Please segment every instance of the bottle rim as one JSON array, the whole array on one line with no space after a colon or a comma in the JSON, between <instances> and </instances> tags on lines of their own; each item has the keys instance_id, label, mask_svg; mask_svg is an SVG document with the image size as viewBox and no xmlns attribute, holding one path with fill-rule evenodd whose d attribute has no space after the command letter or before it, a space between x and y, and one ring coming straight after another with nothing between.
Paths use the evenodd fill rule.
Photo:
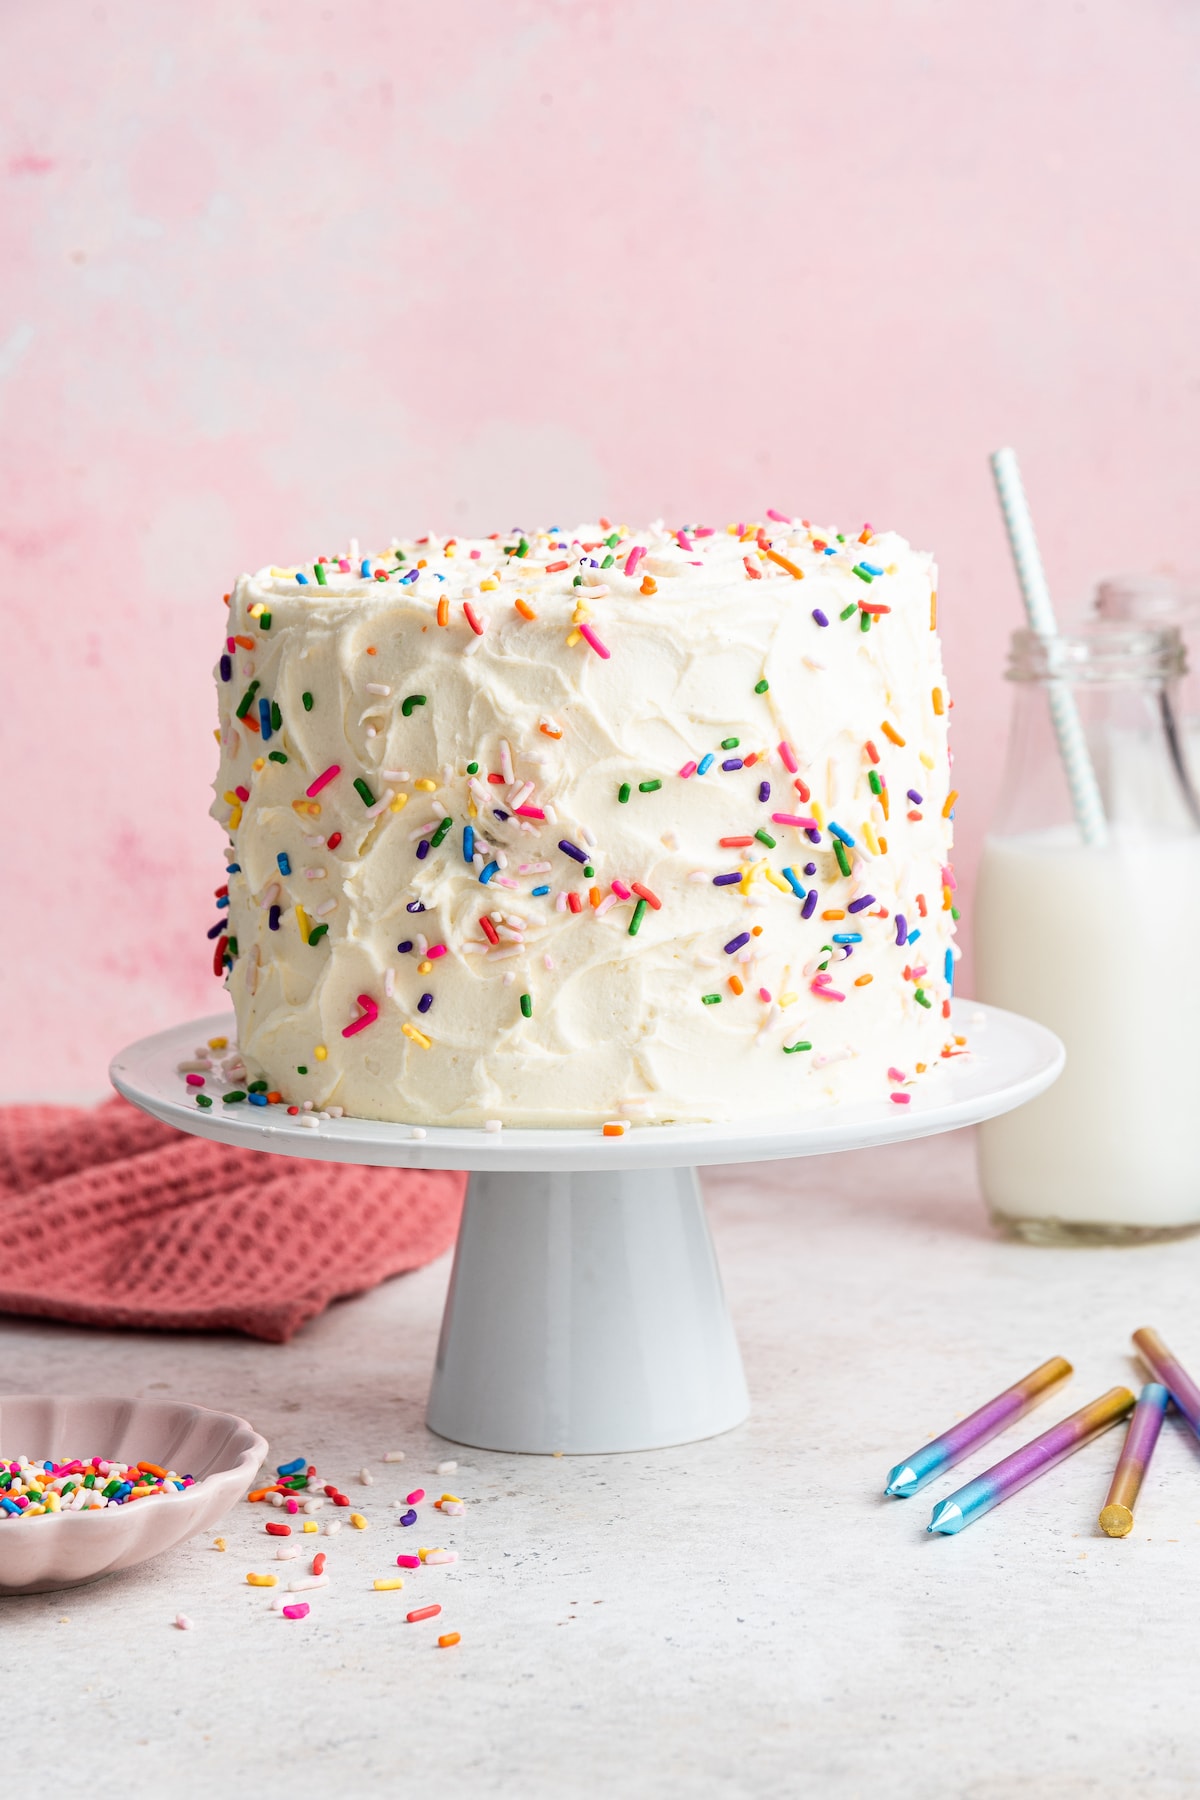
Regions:
<instances>
[{"instance_id":1,"label":"bottle rim","mask_svg":"<svg viewBox=\"0 0 1200 1800\"><path fill-rule=\"evenodd\" d=\"M1059 681L1068 683L1111 684L1126 682L1165 682L1186 674L1187 660L1182 634L1175 625L1138 625L1099 618L1066 632L1048 636L1025 628L1012 632L1006 679L1017 682Z\"/></svg>"},{"instance_id":2,"label":"bottle rim","mask_svg":"<svg viewBox=\"0 0 1200 1800\"><path fill-rule=\"evenodd\" d=\"M1182 629L1195 628L1200 622L1200 574L1156 572L1147 573L1119 573L1108 576L1098 584L1095 594L1095 611L1100 618L1127 623L1150 625L1177 625Z\"/></svg>"}]
</instances>

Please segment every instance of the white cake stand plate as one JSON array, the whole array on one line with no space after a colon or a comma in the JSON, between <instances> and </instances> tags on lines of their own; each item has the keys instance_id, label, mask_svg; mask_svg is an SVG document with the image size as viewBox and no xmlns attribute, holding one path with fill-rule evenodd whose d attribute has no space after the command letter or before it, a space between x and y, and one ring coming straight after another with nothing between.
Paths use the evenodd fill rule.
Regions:
<instances>
[{"instance_id":1,"label":"white cake stand plate","mask_svg":"<svg viewBox=\"0 0 1200 1800\"><path fill-rule=\"evenodd\" d=\"M304 1128L281 1107L197 1107L177 1068L203 1040L235 1031L227 1013L195 1021L137 1042L115 1057L112 1083L125 1097L169 1125L244 1148L340 1163L471 1171L426 1416L433 1432L459 1443L508 1452L591 1453L652 1449L713 1436L740 1423L750 1410L746 1386L697 1180L699 1166L816 1155L942 1133L995 1116L1034 1098L1052 1083L1064 1065L1064 1048L1048 1030L1013 1014L960 1001L954 1025L970 1034L971 1054L939 1064L904 1107L890 1102L715 1125L633 1127L621 1138L604 1138L598 1130L482 1130L429 1128L421 1138L408 1126L341 1117Z\"/></svg>"}]
</instances>

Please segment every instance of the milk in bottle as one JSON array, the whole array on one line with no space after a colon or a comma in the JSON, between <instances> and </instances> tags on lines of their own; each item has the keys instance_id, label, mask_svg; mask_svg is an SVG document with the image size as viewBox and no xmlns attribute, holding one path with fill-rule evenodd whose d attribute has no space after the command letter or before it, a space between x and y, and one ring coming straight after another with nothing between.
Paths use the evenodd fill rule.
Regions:
<instances>
[{"instance_id":1,"label":"milk in bottle","mask_svg":"<svg viewBox=\"0 0 1200 1800\"><path fill-rule=\"evenodd\" d=\"M1018 684L1005 794L982 860L975 918L978 993L987 1001L1034 1018L1060 1035L1067 1049L1067 1068L1052 1089L1028 1105L980 1128L980 1173L985 1197L997 1221L1032 1241L1116 1241L1157 1236L1200 1226L1200 1161L1194 1135L1200 1104L1200 823L1174 728L1171 697L1184 660L1176 631L1095 624L1052 640L1017 632L1009 675ZM1105 841L1086 845L1076 824L1049 722L1046 688L1055 680L1071 684L1106 807Z\"/></svg>"}]
</instances>

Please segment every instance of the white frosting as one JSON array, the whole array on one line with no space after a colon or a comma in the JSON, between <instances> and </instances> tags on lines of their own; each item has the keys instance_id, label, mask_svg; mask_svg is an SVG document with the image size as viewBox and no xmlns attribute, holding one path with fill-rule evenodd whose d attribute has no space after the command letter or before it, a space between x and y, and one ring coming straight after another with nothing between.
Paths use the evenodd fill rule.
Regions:
<instances>
[{"instance_id":1,"label":"white frosting","mask_svg":"<svg viewBox=\"0 0 1200 1800\"><path fill-rule=\"evenodd\" d=\"M908 1092L920 1064L935 1065L948 1041L945 966L954 926L942 875L950 852L946 690L931 612L935 565L894 533L838 540L795 521L745 535L649 532L529 534L526 556L505 553L522 538L398 544L363 577L358 561L316 583L312 566L241 577L230 602L231 679L219 679L221 761L213 812L232 838L229 920L236 947L229 979L245 1064L292 1102L410 1123L541 1126L730 1118ZM281 721L267 742L235 716L252 681L251 718L265 699ZM820 897L807 921L783 869ZM855 840L841 873L827 821ZM820 844L772 814L819 819ZM802 801L779 744L788 745L812 800ZM348 1037L365 995L378 1016ZM635 882L651 891L634 936ZM563 839L587 855L594 875L558 846ZM340 770L310 800L305 790L335 764ZM897 912L920 941L898 946ZM862 631L860 605L889 607ZM857 932L863 942L831 950L833 935ZM464 861L464 826L475 831L475 861ZM722 762L751 755L754 765L724 772ZM680 775L711 755L706 774ZM883 571L864 583L854 565Z\"/></svg>"}]
</instances>

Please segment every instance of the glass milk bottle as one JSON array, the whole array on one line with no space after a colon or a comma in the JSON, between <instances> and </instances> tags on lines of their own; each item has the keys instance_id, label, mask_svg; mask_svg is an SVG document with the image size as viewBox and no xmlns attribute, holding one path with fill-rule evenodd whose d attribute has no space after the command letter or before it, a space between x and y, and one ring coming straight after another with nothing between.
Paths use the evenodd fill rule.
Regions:
<instances>
[{"instance_id":1,"label":"glass milk bottle","mask_svg":"<svg viewBox=\"0 0 1200 1800\"><path fill-rule=\"evenodd\" d=\"M982 1189L995 1221L1031 1242L1129 1242L1177 1234L1200 1227L1200 1165L1194 1128L1200 1109L1200 816L1175 721L1176 696L1185 661L1177 629L1096 621L1073 633L1047 639L1027 630L1014 633L1008 677L1016 685L1006 779L995 824L985 844L976 903L977 989L982 1000L1034 1018L1060 1035L1067 1049L1066 1071L1042 1097L980 1129L979 1154ZM1075 698L1104 805L1103 842L1085 843L1076 819L1049 713L1055 684Z\"/></svg>"},{"instance_id":2,"label":"glass milk bottle","mask_svg":"<svg viewBox=\"0 0 1200 1800\"><path fill-rule=\"evenodd\" d=\"M1179 728L1185 743L1193 784L1200 792L1200 576L1159 572L1129 573L1108 577L1097 586L1094 605L1097 615L1103 619L1152 627L1177 626L1182 636L1187 666L1176 693Z\"/></svg>"}]
</instances>

